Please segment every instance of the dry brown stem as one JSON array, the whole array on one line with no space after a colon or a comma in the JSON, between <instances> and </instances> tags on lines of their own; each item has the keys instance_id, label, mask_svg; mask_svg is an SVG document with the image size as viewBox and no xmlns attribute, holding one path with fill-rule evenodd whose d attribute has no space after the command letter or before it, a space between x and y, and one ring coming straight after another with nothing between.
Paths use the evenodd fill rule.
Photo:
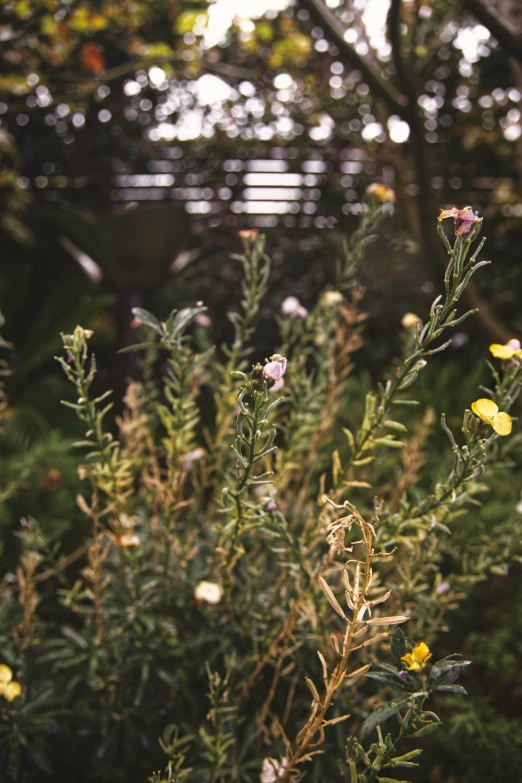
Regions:
<instances>
[{"instance_id":1,"label":"dry brown stem","mask_svg":"<svg viewBox=\"0 0 522 783\"><path fill-rule=\"evenodd\" d=\"M369 595L372 579L372 560L383 555L374 551L375 527L363 519L354 507L347 502L340 506L325 498L331 508L348 512L342 521L347 531L356 526L362 538L352 542L351 548L362 548L362 557L349 560L342 569L346 588L345 599L353 617L349 619L325 579L319 576L319 582L325 596L334 610L347 622L341 646L333 633L331 639L332 647L340 658L332 673L328 674L326 659L319 653L323 674L323 696L311 679L305 678L312 695L312 704L309 717L299 732L293 744L287 745L288 767L281 780L300 780L303 774L298 765L303 764L320 751L316 749L323 743L325 727L349 718L347 714L328 721L326 715L337 693L343 685L363 675L370 666L363 666L348 674L347 667L353 652L375 643L388 636L387 632L373 636L367 635L373 626L381 626L400 623L406 620L404 616L371 618L372 606L385 601L389 595L389 591L372 600Z\"/></svg>"}]
</instances>

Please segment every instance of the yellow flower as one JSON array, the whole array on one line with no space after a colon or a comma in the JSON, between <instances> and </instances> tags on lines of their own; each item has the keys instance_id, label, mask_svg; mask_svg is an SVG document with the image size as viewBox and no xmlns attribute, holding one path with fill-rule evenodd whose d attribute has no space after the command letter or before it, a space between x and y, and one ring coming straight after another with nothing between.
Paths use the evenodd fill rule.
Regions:
<instances>
[{"instance_id":1,"label":"yellow flower","mask_svg":"<svg viewBox=\"0 0 522 783\"><path fill-rule=\"evenodd\" d=\"M520 340L511 339L505 345L497 344L493 344L488 347L493 357L504 360L508 360L514 358L522 358L522 352Z\"/></svg>"},{"instance_id":2,"label":"yellow flower","mask_svg":"<svg viewBox=\"0 0 522 783\"><path fill-rule=\"evenodd\" d=\"M21 694L22 688L19 683L12 680L13 675L11 670L6 664L0 664L0 695L10 702L15 698Z\"/></svg>"},{"instance_id":3,"label":"yellow flower","mask_svg":"<svg viewBox=\"0 0 522 783\"><path fill-rule=\"evenodd\" d=\"M389 187L383 184L373 183L366 188L366 192L368 195L372 195L382 202L388 201L392 203L396 201L396 195L394 191Z\"/></svg>"},{"instance_id":4,"label":"yellow flower","mask_svg":"<svg viewBox=\"0 0 522 783\"><path fill-rule=\"evenodd\" d=\"M496 433L502 436L506 436L510 434L512 429L512 420L508 413L503 412L499 412L498 407L495 402L487 398L482 398L472 403L471 407L474 413L481 419L492 427Z\"/></svg>"},{"instance_id":5,"label":"yellow flower","mask_svg":"<svg viewBox=\"0 0 522 783\"><path fill-rule=\"evenodd\" d=\"M408 670L421 672L432 655L428 647L423 641L414 646L413 651L401 657L401 660L407 664Z\"/></svg>"}]
</instances>

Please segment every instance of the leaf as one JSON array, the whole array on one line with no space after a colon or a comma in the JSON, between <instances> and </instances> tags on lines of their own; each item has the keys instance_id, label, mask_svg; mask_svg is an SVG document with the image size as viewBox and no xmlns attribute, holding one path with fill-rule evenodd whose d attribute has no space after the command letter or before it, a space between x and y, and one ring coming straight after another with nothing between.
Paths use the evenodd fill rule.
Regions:
<instances>
[{"instance_id":1,"label":"leaf","mask_svg":"<svg viewBox=\"0 0 522 783\"><path fill-rule=\"evenodd\" d=\"M441 723L433 722L423 727L411 735L412 737L419 738L426 735L431 733L436 730L441 726Z\"/></svg>"},{"instance_id":2,"label":"leaf","mask_svg":"<svg viewBox=\"0 0 522 783\"><path fill-rule=\"evenodd\" d=\"M173 312L168 320L169 327L167 331L169 337L177 337L185 328L197 315L206 311L207 307L195 307L193 308L184 308L177 312L174 318L172 319Z\"/></svg>"},{"instance_id":3,"label":"leaf","mask_svg":"<svg viewBox=\"0 0 522 783\"><path fill-rule=\"evenodd\" d=\"M87 640L80 634L70 626L62 626L62 633L76 645L82 649L87 649L89 645Z\"/></svg>"},{"instance_id":4,"label":"leaf","mask_svg":"<svg viewBox=\"0 0 522 783\"><path fill-rule=\"evenodd\" d=\"M405 697L390 702L371 713L362 725L360 733L362 738L364 738L373 731L376 727L381 725L382 723L398 713L404 707L408 704L409 697Z\"/></svg>"},{"instance_id":5,"label":"leaf","mask_svg":"<svg viewBox=\"0 0 522 783\"><path fill-rule=\"evenodd\" d=\"M451 684L449 685L444 685L436 687L434 690L439 691L459 694L464 695L468 695L467 690L463 686L456 684Z\"/></svg>"},{"instance_id":6,"label":"leaf","mask_svg":"<svg viewBox=\"0 0 522 783\"><path fill-rule=\"evenodd\" d=\"M138 307L132 309L133 315L155 331L162 336L163 332L161 325L159 321L153 314L148 311Z\"/></svg>"},{"instance_id":7,"label":"leaf","mask_svg":"<svg viewBox=\"0 0 522 783\"><path fill-rule=\"evenodd\" d=\"M412 618L411 617L398 615L399 616L394 616L374 618L367 620L362 620L363 623L374 626L379 625L396 624L405 622Z\"/></svg>"},{"instance_id":8,"label":"leaf","mask_svg":"<svg viewBox=\"0 0 522 783\"><path fill-rule=\"evenodd\" d=\"M118 350L118 354L123 354L145 349L157 347L156 343L150 342L143 342L141 343L137 343L123 348Z\"/></svg>"},{"instance_id":9,"label":"leaf","mask_svg":"<svg viewBox=\"0 0 522 783\"><path fill-rule=\"evenodd\" d=\"M406 644L404 632L399 628L397 628L393 635L391 642L391 651L393 658L398 668L401 664L401 659L406 653Z\"/></svg>"},{"instance_id":10,"label":"leaf","mask_svg":"<svg viewBox=\"0 0 522 783\"><path fill-rule=\"evenodd\" d=\"M450 656L435 663L431 671L428 683L429 687L446 685L450 685L458 679L463 669L470 665L471 661L461 660L456 660Z\"/></svg>"},{"instance_id":11,"label":"leaf","mask_svg":"<svg viewBox=\"0 0 522 783\"><path fill-rule=\"evenodd\" d=\"M318 580L320 586L327 599L332 607L343 619L347 619L344 612L342 608L335 597L331 589L328 585L323 577L319 577Z\"/></svg>"},{"instance_id":12,"label":"leaf","mask_svg":"<svg viewBox=\"0 0 522 783\"><path fill-rule=\"evenodd\" d=\"M388 686L411 692L411 688L408 685L408 681L401 678L398 675L394 676L392 674L388 674L375 672L370 672L372 673L366 674L367 678L380 682Z\"/></svg>"}]
</instances>

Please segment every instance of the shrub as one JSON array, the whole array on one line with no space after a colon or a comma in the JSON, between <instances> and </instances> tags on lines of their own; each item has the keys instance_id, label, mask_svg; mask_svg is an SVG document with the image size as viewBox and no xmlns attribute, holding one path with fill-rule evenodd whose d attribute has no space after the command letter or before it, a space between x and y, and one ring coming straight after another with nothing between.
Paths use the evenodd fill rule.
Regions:
<instances>
[{"instance_id":1,"label":"shrub","mask_svg":"<svg viewBox=\"0 0 522 783\"><path fill-rule=\"evenodd\" d=\"M256 315L269 282L270 264L261 234L254 230L241 232L244 279L241 307L229 315L235 331L231 345L215 348L209 336L211 324L203 304L172 312L164 323L142 309L134 310L143 381L128 383L123 415L109 425L110 393L91 396L97 366L89 347L90 331L81 327L63 337L64 355L58 359L74 390L74 401L64 401L85 425L85 461L79 471L84 487L76 502L91 524L84 546L64 558L32 518L19 530L24 552L1 588L0 751L8 780L39 780L54 772L55 779L171 782L314 780L387 783L399 771L417 766L423 738L441 725L431 701L432 694L466 694L456 680L469 663L457 654L436 656L444 623L471 584L508 565L517 554L501 537L493 541L460 534L484 491L483 475L508 460L512 422L509 412L522 387L521 345L493 346L492 386L469 400L459 435L441 420L449 445L445 454L430 446L435 413L412 398L413 386L431 358L449 346L451 330L473 313L459 313L459 301L472 275L489 262L476 260L485 240L475 246L483 222L468 208L440 213L455 220L455 239L450 243L439 221L439 233L449 257L442 294L434 301L425 324L412 313L403 318L403 357L384 382L365 394L352 378L353 354L364 344L364 321L356 267L392 200L389 190L372 189L358 229L344 249L334 281L308 313L294 296L285 299L279 319L281 338L271 357L250 366ZM427 460L435 482L422 473ZM364 410L359 425L351 411Z\"/></svg>"}]
</instances>

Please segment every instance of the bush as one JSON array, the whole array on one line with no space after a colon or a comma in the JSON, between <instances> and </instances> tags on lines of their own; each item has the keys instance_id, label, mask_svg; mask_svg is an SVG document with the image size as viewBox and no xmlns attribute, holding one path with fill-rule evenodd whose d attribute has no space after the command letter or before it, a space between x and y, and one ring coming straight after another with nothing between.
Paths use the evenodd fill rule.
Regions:
<instances>
[{"instance_id":1,"label":"bush","mask_svg":"<svg viewBox=\"0 0 522 783\"><path fill-rule=\"evenodd\" d=\"M89 522L89 533L79 547L65 555L33 516L18 531L23 550L1 586L0 751L7 780L75 780L180 782L308 780L387 783L417 766L423 739L441 724L431 705L449 692L453 700L467 692L456 681L469 662L457 654L433 655L449 617L477 582L505 572L519 554L510 518L494 538L474 522L487 475L504 468L517 444L509 412L522 387L521 346L493 346L492 389L483 390L464 412L461 433L440 421L449 445L444 451L430 435L436 423L430 399L421 407L412 396L413 386L431 358L449 346L451 330L473 313L458 313L459 301L472 275L488 262L476 260L484 241L475 246L483 222L468 208L440 214L455 219L455 240L450 244L439 221L439 233L449 256L442 294L433 303L426 324L410 312L403 319L403 358L378 388L366 392L353 375L353 355L365 342L357 264L394 196L385 188L372 188L359 228L345 248L334 279L310 313L292 296L283 301L279 345L269 359L249 366L256 315L268 285L270 266L261 234L242 231L243 298L239 310L230 314L235 339L217 350L210 340L210 320L201 304L173 312L164 323L145 310L134 310L143 381L128 383L123 415L107 426L110 393L91 396L97 366L89 348L90 331L80 327L63 337L64 355L58 359L74 390L74 401L65 401L84 424L85 463L78 469L83 488L76 503Z\"/></svg>"}]
</instances>

